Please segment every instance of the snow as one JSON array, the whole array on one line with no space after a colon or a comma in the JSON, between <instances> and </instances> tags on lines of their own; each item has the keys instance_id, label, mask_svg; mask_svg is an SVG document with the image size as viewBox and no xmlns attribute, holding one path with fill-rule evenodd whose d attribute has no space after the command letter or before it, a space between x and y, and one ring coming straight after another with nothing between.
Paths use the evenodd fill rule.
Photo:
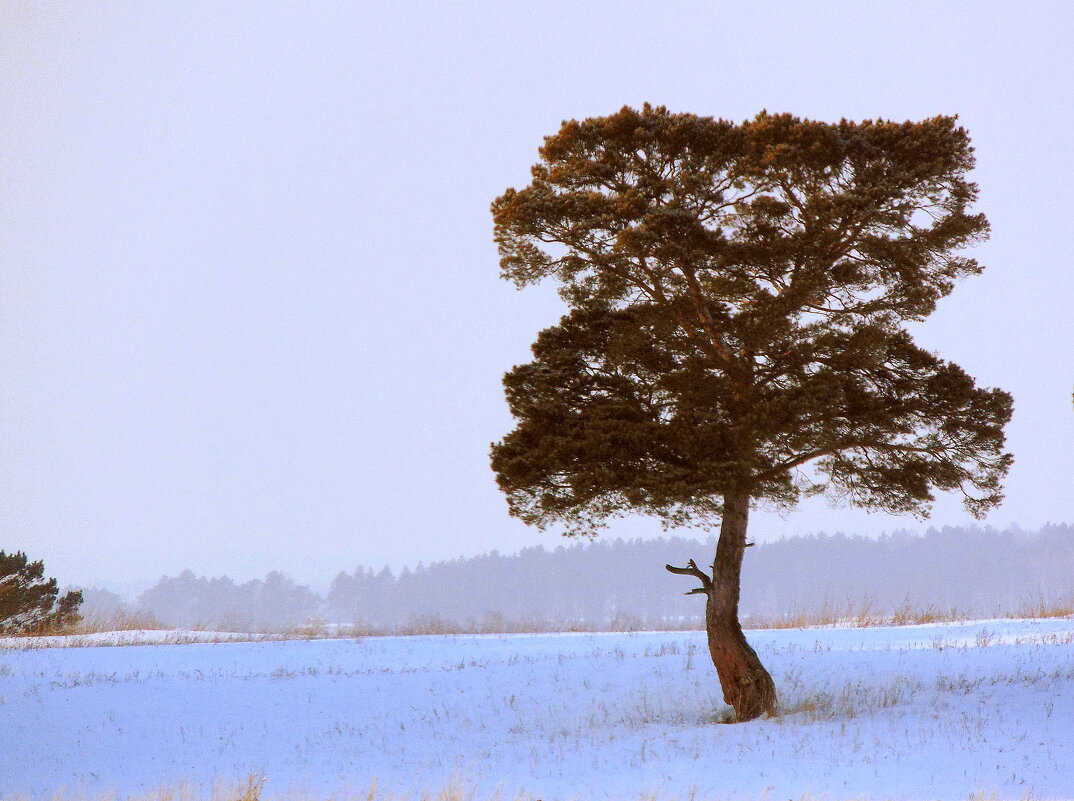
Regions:
<instances>
[{"instance_id":1,"label":"snow","mask_svg":"<svg viewBox=\"0 0 1074 801\"><path fill-rule=\"evenodd\" d=\"M366 788L375 777L383 790L423 789L458 782L476 790L480 799L496 791L545 799L656 798L788 798L863 799L1074 798L1074 620L995 620L898 628L748 631L748 636L775 678L785 712L781 717L736 726L716 723L723 706L702 632L375 638L138 645L25 648L0 640L0 795L50 796L61 790L89 794L144 792L169 784L266 777L265 794L296 792L314 797ZM102 636L99 642L114 645L123 636Z\"/></svg>"}]
</instances>

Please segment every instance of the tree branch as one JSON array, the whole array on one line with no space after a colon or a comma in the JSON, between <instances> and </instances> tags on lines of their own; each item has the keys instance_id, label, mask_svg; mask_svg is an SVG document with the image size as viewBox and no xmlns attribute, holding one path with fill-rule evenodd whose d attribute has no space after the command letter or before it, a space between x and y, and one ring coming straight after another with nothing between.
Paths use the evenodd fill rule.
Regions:
<instances>
[{"instance_id":1,"label":"tree branch","mask_svg":"<svg viewBox=\"0 0 1074 801\"><path fill-rule=\"evenodd\" d=\"M693 559L689 559L686 567L676 567L669 564L665 566L666 570L677 575L686 575L695 577L701 582L702 586L686 593L687 595L694 594L709 594L713 587L712 579L707 574L700 570Z\"/></svg>"},{"instance_id":2,"label":"tree branch","mask_svg":"<svg viewBox=\"0 0 1074 801\"><path fill-rule=\"evenodd\" d=\"M681 264L678 269L685 279L688 287L688 293L694 306L700 323L714 349L715 353L727 367L732 367L733 363L728 346L714 329L711 315L705 305L702 293L693 270Z\"/></svg>"}]
</instances>

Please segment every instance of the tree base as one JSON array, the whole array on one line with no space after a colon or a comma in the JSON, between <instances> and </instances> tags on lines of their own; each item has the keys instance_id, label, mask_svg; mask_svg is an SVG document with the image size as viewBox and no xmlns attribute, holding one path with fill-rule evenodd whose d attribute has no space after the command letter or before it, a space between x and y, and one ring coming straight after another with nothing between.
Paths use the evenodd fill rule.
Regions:
<instances>
[{"instance_id":1,"label":"tree base","mask_svg":"<svg viewBox=\"0 0 1074 801\"><path fill-rule=\"evenodd\" d=\"M720 681L724 699L734 710L734 722L745 722L766 715L776 715L778 711L778 700L773 680L742 633L736 619L730 626L721 626L715 621L709 621L708 634L710 653Z\"/></svg>"}]
</instances>

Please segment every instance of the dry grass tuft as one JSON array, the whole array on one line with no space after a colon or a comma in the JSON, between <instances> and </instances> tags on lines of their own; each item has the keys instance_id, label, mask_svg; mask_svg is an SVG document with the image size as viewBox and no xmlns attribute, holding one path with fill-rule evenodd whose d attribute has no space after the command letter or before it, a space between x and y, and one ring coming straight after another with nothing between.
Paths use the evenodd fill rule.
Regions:
<instances>
[{"instance_id":1,"label":"dry grass tuft","mask_svg":"<svg viewBox=\"0 0 1074 801\"><path fill-rule=\"evenodd\" d=\"M72 633L79 634L88 634L117 631L160 630L169 628L149 612L139 611L118 611L105 616L90 615L83 619L74 629Z\"/></svg>"},{"instance_id":2,"label":"dry grass tuft","mask_svg":"<svg viewBox=\"0 0 1074 801\"><path fill-rule=\"evenodd\" d=\"M1059 618L1074 617L1074 597L1063 599L1054 599L1048 600L1041 597L1026 601L1018 611L1016 616L1026 618Z\"/></svg>"}]
</instances>

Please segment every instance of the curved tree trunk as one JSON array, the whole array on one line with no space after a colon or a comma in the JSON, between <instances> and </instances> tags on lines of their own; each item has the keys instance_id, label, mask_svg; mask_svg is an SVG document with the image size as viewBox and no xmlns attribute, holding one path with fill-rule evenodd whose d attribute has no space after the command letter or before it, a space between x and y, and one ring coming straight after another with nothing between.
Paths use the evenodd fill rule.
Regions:
<instances>
[{"instance_id":1,"label":"curved tree trunk","mask_svg":"<svg viewBox=\"0 0 1074 801\"><path fill-rule=\"evenodd\" d=\"M749 495L725 495L723 516L713 569L713 582L707 588L706 625L709 650L721 684L725 702L733 707L737 721L748 721L766 714L776 714L777 699L773 680L746 639L738 618L741 567L745 550L749 503Z\"/></svg>"}]
</instances>

